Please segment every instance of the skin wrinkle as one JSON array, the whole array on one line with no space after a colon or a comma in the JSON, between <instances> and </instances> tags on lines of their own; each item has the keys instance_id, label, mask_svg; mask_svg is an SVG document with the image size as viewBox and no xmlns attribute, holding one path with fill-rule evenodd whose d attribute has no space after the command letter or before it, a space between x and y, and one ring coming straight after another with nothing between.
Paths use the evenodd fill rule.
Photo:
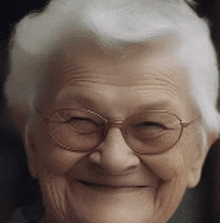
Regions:
<instances>
[{"instance_id":1,"label":"skin wrinkle","mask_svg":"<svg viewBox=\"0 0 220 223\"><path fill-rule=\"evenodd\" d=\"M169 200L167 205L165 207L167 208L165 208L163 213L161 213L161 216L166 215L167 210L168 212L169 205L172 201L174 194L175 193L171 193L171 196ZM161 200L160 198L157 204L157 196L155 196L155 201L154 201L157 208L155 208L155 213L157 209L161 208L164 204L163 205ZM177 180L177 174L175 174L172 179L166 181L164 181L164 184L169 184L170 180L171 182L173 178L174 180L175 178L175 186L176 188ZM158 187L157 189L158 191L160 187ZM161 186L164 186L162 183ZM153 220L152 222L154 222Z\"/></svg>"},{"instance_id":2,"label":"skin wrinkle","mask_svg":"<svg viewBox=\"0 0 220 223\"><path fill-rule=\"evenodd\" d=\"M70 65L66 69L66 66L64 66L65 62L61 69L66 75L70 77L70 79L65 80L64 85L70 80L70 84L74 84L74 82L84 82L89 80L93 83L97 83L106 84L104 78L101 79L102 75L103 77L110 74L106 73L102 72L102 70L100 70L96 69L95 72L90 70L89 66L85 67L78 67L80 68L71 69ZM161 78L156 77L156 78L151 80L156 80L164 82L170 85L175 86L175 82L180 83L178 82L183 81L185 82L181 76L177 75L176 74L180 72L183 68L172 67L172 69L170 69L166 67L161 67L161 65L159 70L158 70L147 68L142 75L140 72L140 75L145 76L145 75L151 77L155 76L155 73L161 75ZM130 77L131 81L131 87L134 83L133 82L135 79L135 84L142 85L144 85L143 81L146 80L145 78L137 80L134 76L129 76L129 74L126 74L127 77ZM113 85L111 86L119 86L123 87L123 82L116 82L111 84ZM93 75L93 77L99 77L99 79L95 80L93 80L89 79L90 75ZM114 73L109 75L113 75L112 79L114 79ZM168 76L172 75L173 80ZM72 83L71 79L71 77L74 77Z\"/></svg>"},{"instance_id":3,"label":"skin wrinkle","mask_svg":"<svg viewBox=\"0 0 220 223\"><path fill-rule=\"evenodd\" d=\"M62 213L62 210L61 212L59 205L60 207L60 202L58 193L59 189L57 191L56 186L57 185L54 185L52 181L53 181L53 179L50 183L49 181L51 187L50 188L51 193L53 200L57 207L57 209L55 210L58 214L59 213L60 216L64 217ZM60 185L59 186L60 188Z\"/></svg>"},{"instance_id":4,"label":"skin wrinkle","mask_svg":"<svg viewBox=\"0 0 220 223\"><path fill-rule=\"evenodd\" d=\"M164 93L170 95L174 102L179 100L178 96L176 99L175 95L177 91L174 90L181 90L175 88L175 83L180 83L178 82L183 81L181 75L176 75L176 72L181 72L179 71L186 68L184 68L176 67L171 70L165 67L160 67L159 73L158 71L156 75L160 74L162 78L160 78L156 77L157 82L155 83L159 82L157 88L155 86L150 86L149 79L146 83L141 80L135 85L139 84L141 89L141 86L146 87L145 85L148 84L148 88L152 88L158 92L160 91L162 95ZM79 85L79 86L85 82L88 81L95 84L95 83L99 83L104 84L103 79L100 79L100 77L104 77L108 74L100 72L99 70L95 73L91 71L88 65L83 70L82 66L77 69L71 70L70 65L71 64L65 61L65 63L61 63L62 68L66 73L67 69L68 71L66 74L68 78L66 80L64 84L64 85L68 85L68 81L70 85L75 86ZM143 75L147 74L147 76L154 76L155 71L148 68L147 69L145 74ZM123 84L123 80L122 83L118 82L114 83L112 83L112 86L117 86L124 87ZM95 76L99 76L99 79L92 80L88 77L92 75ZM172 81L169 77L170 73L171 74L173 75L171 76L176 78ZM162 89L167 87L168 83L170 87L168 91ZM131 87L132 85L132 80L135 79L135 75L134 77L131 77ZM113 79L114 77L114 73L112 77ZM77 66L79 65L77 62ZM71 79L71 77L75 77ZM182 101L184 101L183 98Z\"/></svg>"},{"instance_id":5,"label":"skin wrinkle","mask_svg":"<svg viewBox=\"0 0 220 223\"><path fill-rule=\"evenodd\" d=\"M138 86L136 86L134 87L134 91L141 94L142 91L144 96L144 93L148 90L147 94L146 92L146 96L148 99L150 94L151 96L151 92L152 90L152 93L156 91L158 95L159 92L161 92L161 96L163 94L168 96L173 99L172 100L173 102L178 101L179 101L179 95L177 95L175 90L168 90L165 88L166 84L167 83L165 83L161 85L155 86L150 86L150 84L146 90L146 85L143 85L146 83L143 83ZM98 83L91 81L89 82L92 84L97 84L97 90L99 87L99 83ZM77 87L83 86L83 83L79 82L78 82L74 84L79 85ZM62 96L62 92L57 99L58 101L61 100ZM120 89L121 88L127 88L126 86L120 87L122 86L116 86ZM110 86L114 86L116 85L112 85ZM133 94L133 90L132 93L130 94ZM149 84L149 82L147 83ZM65 91L64 94L65 95ZM65 98L65 96L63 97ZM75 80L74 81L75 83ZM108 86L109 88L109 85Z\"/></svg>"},{"instance_id":6,"label":"skin wrinkle","mask_svg":"<svg viewBox=\"0 0 220 223\"><path fill-rule=\"evenodd\" d=\"M184 117L181 115L182 113L181 109L175 109L175 104L180 100L178 95L170 93L167 89L161 89L160 85L158 88L155 87L150 89L146 92L146 86L142 85L144 86L140 86L134 87L134 88L131 92L130 96L136 98L136 100L139 100L139 109L142 108L149 108L149 110L151 110L155 108L159 108L159 104L161 106L160 110L166 110L173 113L178 115L179 117L185 121L186 121L190 120L190 116L189 118ZM65 99L71 103L71 101L76 101L79 96L71 90L71 86L68 94L68 88L65 88L65 91L59 93L59 95L56 99L57 103L62 102L63 105L65 101ZM86 106L87 109L92 108L92 110L97 109L95 106L90 103L92 101L87 100L83 103L83 98L79 98L79 106ZM157 102L155 102L155 100L154 93L156 89L157 95L160 91L163 98L161 99ZM120 91L125 91L126 87L117 87ZM75 89L80 89L83 85L79 84ZM148 102L148 105L145 105L145 101L149 100L147 101L152 101L153 102ZM105 89L103 89L101 94L105 94ZM115 98L113 93L113 91L111 96L114 101L114 97ZM67 95L71 95L70 96L69 100L67 99ZM96 85L98 85L96 89L100 89L99 84ZM141 94L141 98L136 96ZM89 97L85 95L85 99ZM94 95L96 95L96 92L94 92ZM147 98L144 100L142 98ZM105 87L109 87L109 85ZM125 96L126 98L126 94L125 92ZM88 86L87 89L89 90ZM126 88L129 89L129 87ZM146 97L144 95L146 94ZM93 85L94 87L94 82ZM137 93L132 93L135 92ZM148 97L150 96L151 98ZM69 104L68 102L67 105Z\"/></svg>"},{"instance_id":7,"label":"skin wrinkle","mask_svg":"<svg viewBox=\"0 0 220 223\"><path fill-rule=\"evenodd\" d=\"M95 164L92 163L90 167L91 169L91 173L87 173L88 171L87 169L83 171L86 175L90 175L92 172L92 175L94 179L94 181L98 181L100 180L99 178L105 179L104 180L105 182L107 177L107 180L110 175L113 182L120 176L121 183L122 182L126 182L127 176L130 175L130 172L126 172L123 174L124 173L116 174L108 173L100 167ZM140 156L141 163L139 167L132 171L133 172L138 174L139 171L143 172L142 174L146 174L146 177L149 177L149 172L148 174L144 173L143 168L141 165L145 166L145 168L147 168L153 173L155 172L144 164L144 161L143 161ZM64 175L69 179L71 179L73 174L70 172L68 172ZM89 157L93 152L85 152L85 156ZM132 150L131 149L131 153L138 155ZM134 179L134 183L136 180L137 179ZM70 170L72 169L74 168L70 168ZM154 185L150 185L148 186L152 186ZM101 177L99 176L100 174L101 176ZM110 183L112 182L107 182ZM71 154L71 151L70 152ZM143 184L144 186L144 183Z\"/></svg>"},{"instance_id":8,"label":"skin wrinkle","mask_svg":"<svg viewBox=\"0 0 220 223\"><path fill-rule=\"evenodd\" d=\"M92 83L97 83L106 84L100 79L96 80L98 79L93 80L87 78L89 78L88 74L93 75L97 75L105 77L105 74L100 73L96 73L89 71L89 67L88 69L84 69L84 71L78 71L78 69L74 70L74 75L70 75L73 73L67 73L67 76L69 76L69 78L67 78L64 84L64 85L68 85L68 81L70 86L71 85L76 86L76 82L78 84L85 82L89 80ZM159 79L160 78L156 78L157 81L158 79L158 82L162 82L161 87L161 88L166 87L167 82L168 83L173 87L175 86L175 81L167 80L169 79L164 79L165 76L169 76L166 73L167 69L165 70L164 72L161 72L161 76L163 76L163 78ZM142 81L144 80L140 80L135 84L138 85L143 86L144 88L146 87L145 84L151 85L149 83L149 79L146 83ZM114 86L118 86L123 87L123 81L122 84L117 83L113 83L110 85ZM148 76L152 75L153 73L147 70ZM82 72L84 72L84 78L82 81ZM79 72L79 75L76 75L76 72ZM174 74L174 72L169 72L169 74L172 73ZM181 81L183 80L178 80L178 82ZM147 86L150 88L151 86ZM154 79L152 81L156 80ZM154 86L152 86L152 87L156 87ZM160 90L159 87L158 90ZM170 88L171 90L173 89L171 88ZM132 85L132 80L131 83ZM182 79L181 77L180 79ZM72 79L74 80L71 80Z\"/></svg>"},{"instance_id":9,"label":"skin wrinkle","mask_svg":"<svg viewBox=\"0 0 220 223\"><path fill-rule=\"evenodd\" d=\"M164 214L168 211L169 205L171 202L174 196L174 193L171 193L171 197L168 204L166 209L164 211ZM183 163L187 163L188 157L186 159L186 157L188 154L182 151L181 152L183 156L183 158L185 162ZM172 179L175 179L175 184L177 184L177 174L175 173L176 174L169 180L164 181L168 183L169 183L170 180L172 181ZM161 217L163 214L163 213L161 213ZM161 205L161 204L159 201L160 205ZM188 165L187 167L189 168ZM184 169L183 170L184 172Z\"/></svg>"},{"instance_id":10,"label":"skin wrinkle","mask_svg":"<svg viewBox=\"0 0 220 223\"><path fill-rule=\"evenodd\" d=\"M56 203L56 200L54 199L55 197L50 195L54 194L53 193L52 187L54 186L50 183L46 184L45 183L45 188L49 188L46 190L49 192L47 196L46 195L46 200L44 196L46 206L47 204L47 200L48 196L51 197L51 201L54 203ZM57 206L56 206L54 207L53 208L57 209L53 212L57 213L60 213L60 211L59 211ZM42 182L40 181L41 186L44 186L41 184L46 182ZM51 179L48 178L47 180L49 181Z\"/></svg>"},{"instance_id":11,"label":"skin wrinkle","mask_svg":"<svg viewBox=\"0 0 220 223\"><path fill-rule=\"evenodd\" d=\"M59 213L60 216L63 221L65 220L65 210L64 206L59 209L59 203L64 204L64 203L59 201L63 200L62 194L61 192L61 197L59 191L61 190L59 189L57 191L56 187L57 189L57 182L55 185L52 183L51 182L55 181L49 177L48 180L49 183L47 184L48 183L44 184L49 186L47 191L50 196L52 200L55 204L57 203L56 209L55 209L54 213ZM58 188L60 187L60 183L58 186Z\"/></svg>"},{"instance_id":12,"label":"skin wrinkle","mask_svg":"<svg viewBox=\"0 0 220 223\"><path fill-rule=\"evenodd\" d=\"M39 164L38 176L44 181L41 187L48 203L48 219L51 214L63 223L62 216L65 216L65 223L75 221L76 223L117 222L164 223L173 213L180 201L187 185L194 185L195 181L190 181L189 174L192 174L193 165L196 163L195 150L199 150L192 133L194 128L185 128L181 139L175 146L163 153L154 155L144 155L136 153L126 144L119 129L113 128L109 131L104 141L96 148L95 152L87 153L79 153L62 149L59 145L53 142L46 132L45 122L35 112L32 116L34 142L39 155L36 159ZM102 58L97 55L90 54L87 49L88 55L85 59L82 55L76 55L83 60L78 59L76 68L75 55L68 51L67 57L72 68L68 64L68 70L63 60L58 61L49 71L47 85L40 89L35 106L47 117L57 109L70 108L79 108L92 110L110 120L123 120L147 109L171 111L185 122L190 121L196 116L188 96L188 74L171 55L166 57L161 53L156 62L152 59L142 56L132 60L128 59L119 64L116 59ZM137 188L136 192L120 192L123 186ZM52 184L48 187L44 187L44 184ZM52 180L47 181L48 175ZM97 186L88 186L92 183ZM47 191L50 187L52 193ZM126 210L131 216L126 215ZM87 59L92 57L92 61ZM109 185L104 187L100 185ZM60 211L59 215L56 210Z\"/></svg>"}]
</instances>

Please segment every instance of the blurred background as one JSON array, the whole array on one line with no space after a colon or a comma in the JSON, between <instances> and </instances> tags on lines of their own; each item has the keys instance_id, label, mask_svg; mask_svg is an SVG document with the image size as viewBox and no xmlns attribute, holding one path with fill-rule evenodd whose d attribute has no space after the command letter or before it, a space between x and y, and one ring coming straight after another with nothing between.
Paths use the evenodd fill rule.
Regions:
<instances>
[{"instance_id":1,"label":"blurred background","mask_svg":"<svg viewBox=\"0 0 220 223\"><path fill-rule=\"evenodd\" d=\"M9 222L14 209L21 206L31 206L40 204L40 194L37 181L32 179L29 174L27 167L27 163L22 141L20 135L13 124L6 106L6 102L3 93L3 84L6 78L8 67L8 56L7 49L11 31L17 22L26 14L31 11L40 11L48 1L42 0L0 0L0 63L0 222L4 223ZM196 189L192 189L187 191L180 206L173 217L168 223L216 223L220 222L220 145L218 141L210 151L206 161L200 183ZM209 18L213 41L216 47L217 54L220 55L220 0L198 0L197 12L199 16Z\"/></svg>"}]
</instances>

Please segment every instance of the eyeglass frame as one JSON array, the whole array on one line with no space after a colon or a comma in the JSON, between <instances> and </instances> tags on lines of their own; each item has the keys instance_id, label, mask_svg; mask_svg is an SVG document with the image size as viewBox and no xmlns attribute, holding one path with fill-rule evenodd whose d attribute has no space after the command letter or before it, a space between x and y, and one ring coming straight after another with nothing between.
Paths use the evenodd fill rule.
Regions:
<instances>
[{"instance_id":1,"label":"eyeglass frame","mask_svg":"<svg viewBox=\"0 0 220 223\"><path fill-rule=\"evenodd\" d=\"M100 114L94 111L88 109L68 108L60 109L56 110L47 118L42 117L42 114L39 109L35 109L40 118L48 125L49 125L50 121L50 117L57 112L63 110L73 110L84 111L94 115L98 117L104 121L105 125L103 137L99 144L98 144L90 149L86 150L82 150L72 149L71 147L67 146L66 145L55 140L54 138L48 130L47 132L54 142L60 146L60 147L69 151L77 152L81 153L85 152L91 152L91 153L95 151L99 145L104 142L110 129L112 128L116 128L120 129L122 135L125 142L129 147L131 149L136 153L146 155L155 155L163 153L169 150L175 146L179 141L182 135L183 131L183 129L187 127L194 122L200 118L201 118L201 115L196 115L198 116L188 122L182 122L182 121L177 115L170 112L165 111L153 110L148 110L144 112L149 113L164 113L172 115L177 118L180 122L181 128L179 136L176 142L172 145L163 151L161 152L156 153L140 152L127 142L125 135L125 130L127 129L122 126L128 126L125 124L130 122L128 121L132 119L132 118L137 117L142 113L145 113L143 112L139 112L138 114L132 115L128 117L123 120L118 120L108 119L104 117Z\"/></svg>"}]
</instances>

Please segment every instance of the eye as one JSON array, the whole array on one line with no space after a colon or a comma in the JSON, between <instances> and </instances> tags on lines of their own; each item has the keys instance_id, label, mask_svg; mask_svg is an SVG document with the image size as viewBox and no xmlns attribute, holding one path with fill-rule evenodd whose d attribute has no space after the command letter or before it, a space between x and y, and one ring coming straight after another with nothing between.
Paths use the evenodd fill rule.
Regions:
<instances>
[{"instance_id":1,"label":"eye","mask_svg":"<svg viewBox=\"0 0 220 223\"><path fill-rule=\"evenodd\" d=\"M166 128L163 124L151 121L146 121L148 122L143 122L138 124L137 127L144 130L145 129L151 129L155 128L156 129L166 129Z\"/></svg>"},{"instance_id":2,"label":"eye","mask_svg":"<svg viewBox=\"0 0 220 223\"><path fill-rule=\"evenodd\" d=\"M67 123L77 123L75 124L82 122L82 123L85 122L93 122L93 120L88 119L90 118L76 117L70 117L69 119L64 122Z\"/></svg>"},{"instance_id":3,"label":"eye","mask_svg":"<svg viewBox=\"0 0 220 223\"><path fill-rule=\"evenodd\" d=\"M144 140L154 138L162 135L166 133L168 129L167 130L166 126L161 123L152 121L146 121L138 123L134 126L133 127L133 135L135 135L135 137Z\"/></svg>"},{"instance_id":4,"label":"eye","mask_svg":"<svg viewBox=\"0 0 220 223\"><path fill-rule=\"evenodd\" d=\"M65 110L60 110L54 113L51 117L49 121L51 128L56 126L57 128L59 125L59 130L62 125L62 127L63 131L70 130L76 133L85 134L91 134L99 132L103 129L104 123L103 119L99 116L94 113L84 110L79 110L63 109Z\"/></svg>"},{"instance_id":5,"label":"eye","mask_svg":"<svg viewBox=\"0 0 220 223\"><path fill-rule=\"evenodd\" d=\"M67 123L74 127L74 128L83 130L84 129L93 129L98 127L98 123L94 122L96 121L85 117L71 117L71 118L65 121L65 123Z\"/></svg>"}]
</instances>

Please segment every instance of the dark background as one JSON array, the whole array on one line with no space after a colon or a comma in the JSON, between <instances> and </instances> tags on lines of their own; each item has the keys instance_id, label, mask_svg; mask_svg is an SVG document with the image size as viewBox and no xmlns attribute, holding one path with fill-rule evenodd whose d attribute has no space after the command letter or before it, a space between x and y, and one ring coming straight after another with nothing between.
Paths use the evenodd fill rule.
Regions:
<instances>
[{"instance_id":1,"label":"dark background","mask_svg":"<svg viewBox=\"0 0 220 223\"><path fill-rule=\"evenodd\" d=\"M22 206L37 205L40 201L40 194L37 182L30 177L28 172L26 159L21 138L15 127L14 127L10 118L9 113L5 106L6 102L2 91L8 68L7 61L8 56L7 49L11 31L17 22L26 14L31 11L40 11L45 5L47 1L43 0L1 0L0 3L0 176L0 222L5 223L10 219L13 211L16 207ZM174 216L169 223L216 223L220 222L220 152L217 151L220 149L220 144L216 143L211 150L206 161L203 172L201 181L198 187L195 189L187 191L182 203ZM200 0L196 9L198 15L209 19L213 42L215 43L217 53L220 54L220 0Z\"/></svg>"}]
</instances>

